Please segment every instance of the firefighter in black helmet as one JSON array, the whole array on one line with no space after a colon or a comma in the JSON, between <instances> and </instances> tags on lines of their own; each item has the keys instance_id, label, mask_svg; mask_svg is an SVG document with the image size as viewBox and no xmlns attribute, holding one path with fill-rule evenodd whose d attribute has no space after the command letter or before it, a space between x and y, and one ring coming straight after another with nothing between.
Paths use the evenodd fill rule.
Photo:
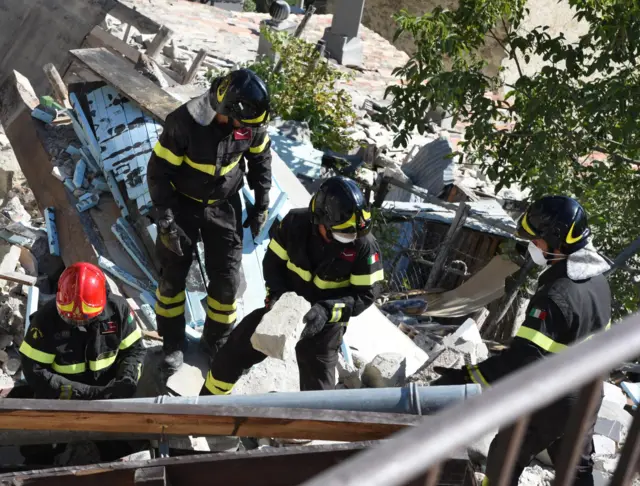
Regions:
<instances>
[{"instance_id":1,"label":"firefighter in black helmet","mask_svg":"<svg viewBox=\"0 0 640 486\"><path fill-rule=\"evenodd\" d=\"M175 372L182 363L185 332L185 282L192 260L192 254L200 232L204 244L206 270L210 279L206 309L207 315L200 347L212 356L228 336L236 320L236 294L239 287L243 229L240 193L245 173L250 187L255 192L255 205L249 211L244 226L250 227L254 238L265 223L271 182L271 163L270 142L267 130L270 108L269 92L263 81L250 70L241 69L215 79L207 92L183 105L167 117L163 132L155 148L147 169L148 184L157 215L158 235L156 249L161 268L161 278L157 292L156 312L159 332L163 337L164 370L167 375Z\"/></svg>"},{"instance_id":2,"label":"firefighter in black helmet","mask_svg":"<svg viewBox=\"0 0 640 486\"><path fill-rule=\"evenodd\" d=\"M267 291L265 307L255 310L242 320L215 358L200 395L228 394L244 371L264 360L266 356L253 348L250 339L263 316L285 292L294 292L305 299L313 306L304 317L306 325L296 348L301 390L333 389L335 385L335 369L342 337L350 318L358 315L370 306L378 295L383 273L380 251L375 238L370 234L371 215L362 193L353 181L340 176L326 180L311 200L309 208L292 210L275 229L262 265Z\"/></svg>"},{"instance_id":3,"label":"firefighter in black helmet","mask_svg":"<svg viewBox=\"0 0 640 486\"><path fill-rule=\"evenodd\" d=\"M459 369L435 368L442 376L430 385L444 385L474 383L487 387L505 375L550 354L560 352L572 343L585 340L594 332L608 329L611 322L611 292L607 281L603 274L611 267L597 252L590 241L591 232L588 224L586 212L576 200L563 196L546 196L534 202L519 220L518 236L528 241L528 251L534 263L545 268L538 281L538 290L531 300L526 312L526 316L509 349L478 364ZM560 446L571 411L578 399L578 390L532 415L509 485L517 486L519 476L537 454L547 449L554 464L558 459ZM575 484L581 486L593 485L592 437L596 419L594 414L578 467ZM488 457L487 472L496 471L508 451L503 449L507 443L499 440L500 433L492 442ZM487 475L486 482L491 484L492 478Z\"/></svg>"}]
</instances>

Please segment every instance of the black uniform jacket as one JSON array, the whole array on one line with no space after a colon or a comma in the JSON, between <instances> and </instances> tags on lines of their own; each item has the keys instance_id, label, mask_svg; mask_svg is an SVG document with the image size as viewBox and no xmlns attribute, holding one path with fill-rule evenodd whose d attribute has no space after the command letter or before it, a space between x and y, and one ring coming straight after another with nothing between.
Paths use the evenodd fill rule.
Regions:
<instances>
[{"instance_id":1,"label":"black uniform jacket","mask_svg":"<svg viewBox=\"0 0 640 486\"><path fill-rule=\"evenodd\" d=\"M267 252L263 261L263 270L269 296L277 297L286 292L292 291L303 297L312 304L325 301L331 322L348 323L350 317L359 315L378 297L384 276L380 252L376 239L370 234L348 245L340 244L336 242L326 243L319 234L316 225L312 224L309 209L296 209L289 212L273 233Z\"/></svg>"},{"instance_id":2,"label":"black uniform jacket","mask_svg":"<svg viewBox=\"0 0 640 486\"><path fill-rule=\"evenodd\" d=\"M36 398L71 398L82 399L82 387L77 384L105 386L111 379L129 377L138 382L145 354L141 333L137 327L133 316L125 300L121 296L109 295L106 307L97 322L90 324L83 329L66 323L59 317L54 298L31 316L29 328L20 349L24 374L27 381L36 394Z\"/></svg>"},{"instance_id":3,"label":"black uniform jacket","mask_svg":"<svg viewBox=\"0 0 640 486\"><path fill-rule=\"evenodd\" d=\"M485 387L503 376L551 353L556 353L565 349L569 344L588 339L593 333L611 327L611 292L606 278L602 275L579 281L573 281L567 275L567 264L566 260L553 265L540 276L538 283L538 290L531 300L526 312L526 318L513 340L509 349L477 365L468 367L470 376L473 381Z\"/></svg>"},{"instance_id":4,"label":"black uniform jacket","mask_svg":"<svg viewBox=\"0 0 640 486\"><path fill-rule=\"evenodd\" d=\"M265 127L233 129L231 125L221 125L214 120L207 125L202 125L193 118L185 104L173 112L167 117L163 132L155 147L147 168L148 185L154 205L161 211L167 208L178 210L180 198L184 197L208 205L222 199L226 199L237 193L244 183L245 159L248 163L247 181L255 193L257 210L265 210L268 206L268 196L271 185L271 161L270 140Z\"/></svg>"}]
</instances>

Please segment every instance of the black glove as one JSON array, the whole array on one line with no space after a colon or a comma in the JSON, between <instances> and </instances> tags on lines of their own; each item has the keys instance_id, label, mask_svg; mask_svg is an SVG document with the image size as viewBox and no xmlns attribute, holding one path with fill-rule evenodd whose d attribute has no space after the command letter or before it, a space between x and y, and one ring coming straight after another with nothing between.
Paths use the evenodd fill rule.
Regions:
<instances>
[{"instance_id":1,"label":"black glove","mask_svg":"<svg viewBox=\"0 0 640 486\"><path fill-rule=\"evenodd\" d=\"M460 385L469 383L471 382L471 378L467 369L466 368L456 369L435 366L433 370L442 376L428 384L431 386Z\"/></svg>"},{"instance_id":2,"label":"black glove","mask_svg":"<svg viewBox=\"0 0 640 486\"><path fill-rule=\"evenodd\" d=\"M266 222L268 214L268 209L261 210L257 209L254 205L254 207L248 210L248 215L243 225L244 228L250 228L252 236L255 239L260 233Z\"/></svg>"},{"instance_id":3,"label":"black glove","mask_svg":"<svg viewBox=\"0 0 640 486\"><path fill-rule=\"evenodd\" d=\"M265 299L265 307L267 311L270 311L281 296L283 294L279 293L275 293L267 292L267 295Z\"/></svg>"},{"instance_id":4,"label":"black glove","mask_svg":"<svg viewBox=\"0 0 640 486\"><path fill-rule=\"evenodd\" d=\"M128 398L132 397L135 393L137 388L137 383L132 377L123 377L125 378L115 379L108 383L103 389L100 398L105 399Z\"/></svg>"},{"instance_id":5,"label":"black glove","mask_svg":"<svg viewBox=\"0 0 640 486\"><path fill-rule=\"evenodd\" d=\"M160 240L165 247L179 256L183 256L183 253L181 243L181 238L185 239L187 245L191 245L191 240L177 224L171 209L166 209L162 217L158 222L158 231Z\"/></svg>"},{"instance_id":6,"label":"black glove","mask_svg":"<svg viewBox=\"0 0 640 486\"><path fill-rule=\"evenodd\" d=\"M325 326L329 319L328 310L320 303L316 303L311 308L304 316L303 321L306 325L301 334L301 339L312 337L318 334Z\"/></svg>"},{"instance_id":7,"label":"black glove","mask_svg":"<svg viewBox=\"0 0 640 486\"><path fill-rule=\"evenodd\" d=\"M69 400L73 399L78 400L91 400L100 399L104 390L104 387L87 385L79 383L75 383L72 385L62 385L60 388L60 394L58 398L62 400Z\"/></svg>"}]
</instances>

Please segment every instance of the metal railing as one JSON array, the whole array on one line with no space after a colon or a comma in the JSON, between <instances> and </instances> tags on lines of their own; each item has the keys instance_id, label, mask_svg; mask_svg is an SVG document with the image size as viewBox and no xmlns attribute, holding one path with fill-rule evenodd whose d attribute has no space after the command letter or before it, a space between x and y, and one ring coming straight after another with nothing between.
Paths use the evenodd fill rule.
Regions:
<instances>
[{"instance_id":1,"label":"metal railing","mask_svg":"<svg viewBox=\"0 0 640 486\"><path fill-rule=\"evenodd\" d=\"M397 434L379 446L363 452L306 482L302 486L361 486L388 486L403 485L428 470L427 486L437 485L442 463L456 451L497 428L502 429L508 452L494 469L486 471L492 486L506 486L509 482L524 435L531 414L565 396L573 390L582 390L565 431L557 464L554 486L568 486L573 482L585 434L599 401L602 381L617 364L640 355L640 314L636 314L614 325L611 330L600 333L553 356L538 362L502 379L481 395L472 398L425 419L422 425ZM630 429L615 472L610 486L629 486L637 470L640 456L640 414L636 414Z\"/></svg>"}]
</instances>

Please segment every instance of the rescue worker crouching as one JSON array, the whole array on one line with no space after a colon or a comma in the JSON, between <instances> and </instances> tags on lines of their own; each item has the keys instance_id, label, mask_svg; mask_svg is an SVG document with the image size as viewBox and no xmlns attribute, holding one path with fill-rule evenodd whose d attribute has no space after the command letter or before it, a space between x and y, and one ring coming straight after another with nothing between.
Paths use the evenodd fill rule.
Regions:
<instances>
[{"instance_id":1,"label":"rescue worker crouching","mask_svg":"<svg viewBox=\"0 0 640 486\"><path fill-rule=\"evenodd\" d=\"M112 295L107 289L105 276L99 268L89 263L77 263L65 269L59 280L56 298L47 303L30 317L31 323L20 349L24 376L35 398L48 399L77 399L88 400L132 397L135 393L142 369L145 353L141 334L125 300L121 296Z\"/></svg>"},{"instance_id":2,"label":"rescue worker crouching","mask_svg":"<svg viewBox=\"0 0 640 486\"><path fill-rule=\"evenodd\" d=\"M210 280L206 310L207 316L200 343L203 350L212 357L227 338L236 321L236 295L240 284L243 228L240 190L244 184L245 160L248 166L247 180L255 195L255 206L250 210L243 227L250 227L253 237L257 236L266 221L271 183L271 162L270 141L266 126L269 120L270 100L267 88L263 81L250 70L241 69L214 80L208 92L180 107L167 117L163 133L154 149L147 171L149 189L158 217L158 234L156 250L161 269L161 277L157 293L156 311L159 335L163 336L164 372L170 376L182 365L185 333L185 281L191 265L194 247L200 234L204 244L206 270Z\"/></svg>"},{"instance_id":3,"label":"rescue worker crouching","mask_svg":"<svg viewBox=\"0 0 640 486\"><path fill-rule=\"evenodd\" d=\"M608 282L603 274L611 267L597 252L590 241L591 232L588 224L586 212L578 202L571 198L562 196L547 196L533 203L524 214L518 223L518 236L529 240L528 251L534 263L547 268L539 277L537 291L527 308L525 321L517 332L509 349L476 365L457 370L442 368L434 369L443 376L430 385L446 385L476 383L486 388L505 375L552 353L560 352L570 344L587 339L595 332L608 329L611 322L611 294ZM554 464L558 460L560 445L571 412L578 399L578 389L554 403L534 413L529 423L509 484L516 486L521 473L538 453L547 449ZM593 434L596 418L594 414L586 437L574 484L581 486L593 485ZM507 451L500 448L499 433L491 444L488 456L487 471L496 471ZM492 479L488 476L485 481L490 484Z\"/></svg>"},{"instance_id":4,"label":"rescue worker crouching","mask_svg":"<svg viewBox=\"0 0 640 486\"><path fill-rule=\"evenodd\" d=\"M291 210L275 229L262 265L267 289L266 305L245 316L215 358L200 395L229 394L244 371L267 357L252 347L250 339L263 316L285 292L294 292L313 304L304 318L306 325L296 348L301 390L333 389L335 385L335 370L343 334L351 317L359 315L372 304L380 292L380 284L384 277L379 246L371 233L371 217L363 195L354 181L341 177L334 177L324 182L312 199L309 208Z\"/></svg>"}]
</instances>

